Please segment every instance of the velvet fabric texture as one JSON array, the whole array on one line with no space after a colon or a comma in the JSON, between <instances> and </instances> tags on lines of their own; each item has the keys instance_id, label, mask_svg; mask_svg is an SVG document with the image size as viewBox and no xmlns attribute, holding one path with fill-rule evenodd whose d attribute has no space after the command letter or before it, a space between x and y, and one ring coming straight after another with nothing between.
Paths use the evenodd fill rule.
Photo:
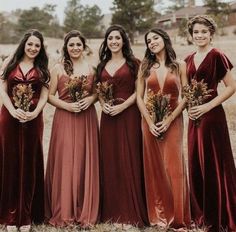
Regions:
<instances>
[{"instance_id":1,"label":"velvet fabric texture","mask_svg":"<svg viewBox=\"0 0 236 232\"><path fill-rule=\"evenodd\" d=\"M221 104L206 113L201 117L199 126L196 126L192 120L189 121L188 136L189 164L189 175L191 195L191 207L193 220L199 225L204 225L209 227L209 231L217 232L224 228L228 231L236 231L236 171L230 142L225 113ZM219 82L225 75L227 71L232 68L232 65L226 56L221 52L213 48L206 56L196 71L194 61L195 52L186 58L187 68L187 74L190 81L193 77L198 81L204 80L207 84L209 89L213 89L212 96L207 100L209 101L217 95L217 87Z\"/></svg>"},{"instance_id":2,"label":"velvet fabric texture","mask_svg":"<svg viewBox=\"0 0 236 232\"><path fill-rule=\"evenodd\" d=\"M183 117L181 113L170 125L167 131L163 135L163 139L159 139L152 135L145 119L143 117L143 131L144 153L144 170L146 193L148 214L151 225L168 226L175 228L188 227L191 221L190 214L189 189L187 183L187 177L183 153ZM150 75L146 80L146 94L150 89L155 93L160 91L164 94L170 95L170 105L172 112L177 106L181 88L180 77L169 71L163 79L163 85L160 84L159 78L154 68L150 70Z\"/></svg>"},{"instance_id":3,"label":"velvet fabric texture","mask_svg":"<svg viewBox=\"0 0 236 232\"><path fill-rule=\"evenodd\" d=\"M78 113L70 112L62 109L56 108L52 128L46 173L45 184L45 213L46 221L55 226L65 226L71 223L77 223L84 227L97 223L99 212L99 155L98 132L98 123L96 111L93 104L87 109ZM58 80L58 91L59 99L69 102L71 101L66 83L71 79L66 75L61 75ZM87 90L91 95L93 87L93 76L91 75L87 76L88 83Z\"/></svg>"},{"instance_id":4,"label":"velvet fabric texture","mask_svg":"<svg viewBox=\"0 0 236 232\"><path fill-rule=\"evenodd\" d=\"M43 222L44 216L44 201L43 197L44 189L44 175L43 154L42 143L43 125L42 112L33 120L25 123L21 123L16 119L12 117L6 108L3 105L0 112L0 224L13 225L17 225L18 226L31 224L32 222L37 223ZM37 70L33 67L25 76L18 65L9 75L7 80L8 90L7 88L8 94L14 105L12 92L15 85L23 83L26 84L31 84L34 92L30 111L32 111L36 106L40 96L42 85Z\"/></svg>"},{"instance_id":5,"label":"velvet fabric texture","mask_svg":"<svg viewBox=\"0 0 236 232\"><path fill-rule=\"evenodd\" d=\"M141 124L141 117L136 104L133 104L118 115L112 116L102 113L100 129L101 147L101 221L105 222L109 221L115 223L133 224L141 227L148 224L144 190L143 177L142 147ZM135 76L131 74L129 67L125 62L116 72L112 77L104 68L101 75L100 82L108 81L113 84L113 93L114 99L122 98L125 100L133 94L135 89Z\"/></svg>"}]
</instances>

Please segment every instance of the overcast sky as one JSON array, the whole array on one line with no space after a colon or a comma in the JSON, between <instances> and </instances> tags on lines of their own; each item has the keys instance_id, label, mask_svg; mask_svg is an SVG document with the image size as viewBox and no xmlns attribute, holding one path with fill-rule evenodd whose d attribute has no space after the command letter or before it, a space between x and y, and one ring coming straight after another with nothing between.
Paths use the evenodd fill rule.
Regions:
<instances>
[{"instance_id":1,"label":"overcast sky","mask_svg":"<svg viewBox=\"0 0 236 232\"><path fill-rule=\"evenodd\" d=\"M36 6L40 7L40 8L46 4L53 4L57 5L56 9L56 13L61 21L63 21L64 14L64 10L67 4L67 0L0 0L0 12L5 11L9 12L16 9L29 9L34 6ZM103 14L109 13L109 9L112 5L113 0L81 0L81 4L85 5L87 4L91 6L92 5L97 4L102 11Z\"/></svg>"},{"instance_id":2,"label":"overcast sky","mask_svg":"<svg viewBox=\"0 0 236 232\"><path fill-rule=\"evenodd\" d=\"M0 12L5 11L9 12L16 9L20 8L21 9L28 9L34 6L36 6L40 7L40 8L46 4L53 4L57 5L56 9L56 13L61 23L63 20L64 14L64 10L66 6L67 0L0 0ZM109 10L112 5L113 0L81 0L81 4L86 5L84 4L92 5L97 4L102 11L103 14L107 14L111 10ZM197 5L201 5L202 4L202 0L195 0ZM225 2L231 1L229 0L221 0ZM169 1L167 0L168 1L163 1L165 2Z\"/></svg>"}]
</instances>

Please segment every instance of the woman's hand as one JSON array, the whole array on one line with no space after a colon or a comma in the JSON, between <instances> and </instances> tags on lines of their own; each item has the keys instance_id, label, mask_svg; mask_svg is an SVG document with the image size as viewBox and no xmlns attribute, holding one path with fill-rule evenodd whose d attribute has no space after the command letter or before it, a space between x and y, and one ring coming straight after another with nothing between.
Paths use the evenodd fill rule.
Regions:
<instances>
[{"instance_id":1,"label":"woman's hand","mask_svg":"<svg viewBox=\"0 0 236 232\"><path fill-rule=\"evenodd\" d=\"M26 120L27 116L26 118L26 112L23 110L19 108L17 109L13 109L10 113L12 117L19 120L19 121L23 121Z\"/></svg>"},{"instance_id":2,"label":"woman's hand","mask_svg":"<svg viewBox=\"0 0 236 232\"><path fill-rule=\"evenodd\" d=\"M191 120L195 120L201 117L202 115L211 110L211 105L210 103L206 103L198 106L191 107L188 111L188 115Z\"/></svg>"},{"instance_id":3,"label":"woman's hand","mask_svg":"<svg viewBox=\"0 0 236 232\"><path fill-rule=\"evenodd\" d=\"M166 132L168 129L170 125L173 120L173 118L171 114L163 120L157 123L156 126L159 134L160 132L160 134Z\"/></svg>"},{"instance_id":4,"label":"woman's hand","mask_svg":"<svg viewBox=\"0 0 236 232\"><path fill-rule=\"evenodd\" d=\"M89 106L93 104L94 98L93 96L90 96L86 97L79 101L80 109L82 110L86 110Z\"/></svg>"},{"instance_id":5,"label":"woman's hand","mask_svg":"<svg viewBox=\"0 0 236 232\"><path fill-rule=\"evenodd\" d=\"M71 103L65 102L66 106L65 104L65 107L67 111L77 113L81 111L80 103L78 102L73 102Z\"/></svg>"},{"instance_id":6,"label":"woman's hand","mask_svg":"<svg viewBox=\"0 0 236 232\"><path fill-rule=\"evenodd\" d=\"M27 118L23 121L19 121L23 123L29 121L30 121L34 119L38 116L38 113L34 112L36 111L29 112L30 111L26 112L25 111L26 117Z\"/></svg>"},{"instance_id":7,"label":"woman's hand","mask_svg":"<svg viewBox=\"0 0 236 232\"><path fill-rule=\"evenodd\" d=\"M161 134L158 132L158 130L157 126L153 123L151 122L149 126L149 131L156 137L157 137Z\"/></svg>"},{"instance_id":8,"label":"woman's hand","mask_svg":"<svg viewBox=\"0 0 236 232\"><path fill-rule=\"evenodd\" d=\"M126 109L125 105L123 103L121 104L110 106L110 113L108 113L112 116L114 116L120 113Z\"/></svg>"},{"instance_id":9,"label":"woman's hand","mask_svg":"<svg viewBox=\"0 0 236 232\"><path fill-rule=\"evenodd\" d=\"M101 103L102 111L106 114L110 114L111 106L107 103L103 103L102 105Z\"/></svg>"}]
</instances>

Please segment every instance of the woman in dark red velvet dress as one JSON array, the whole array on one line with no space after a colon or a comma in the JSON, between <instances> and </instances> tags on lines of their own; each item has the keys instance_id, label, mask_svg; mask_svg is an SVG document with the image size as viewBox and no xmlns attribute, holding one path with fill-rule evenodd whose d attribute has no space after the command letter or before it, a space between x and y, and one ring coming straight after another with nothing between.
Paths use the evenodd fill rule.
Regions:
<instances>
[{"instance_id":1,"label":"woman in dark red velvet dress","mask_svg":"<svg viewBox=\"0 0 236 232\"><path fill-rule=\"evenodd\" d=\"M101 99L102 112L100 129L101 147L101 221L104 222L110 221L114 223L131 224L141 226L148 224L147 214L146 210L144 192L142 165L142 147L141 124L141 117L135 101L136 96L135 91L135 85L138 68L138 62L134 57L126 34L123 28L117 25L113 25L107 29L104 40L100 48L100 61L97 72L99 81L103 82L107 81L113 85L113 97L115 100L113 105L106 103Z\"/></svg>"},{"instance_id":2,"label":"woman in dark red velvet dress","mask_svg":"<svg viewBox=\"0 0 236 232\"><path fill-rule=\"evenodd\" d=\"M186 58L187 68L187 73L189 80L194 78L198 81L204 80L207 84L209 89L213 90L210 97L205 104L190 108L188 112L190 120L188 134L189 166L189 174L191 198L192 217L196 224L208 227L209 231L217 232L224 228L227 231L236 231L236 172L229 136L225 113L221 104L235 92L235 82L230 71L233 66L224 54L210 45L216 27L214 21L208 16L203 15L195 17L188 22L188 29L198 50ZM218 95L217 88L219 81L223 81L226 87L222 93ZM194 122L197 118L201 121L198 126Z\"/></svg>"},{"instance_id":3,"label":"woman in dark red velvet dress","mask_svg":"<svg viewBox=\"0 0 236 232\"><path fill-rule=\"evenodd\" d=\"M30 30L24 36L12 58L8 60L3 71L0 88L3 104L0 113L0 224L5 224L7 227L7 231L17 231L17 227L23 232L30 231L31 222L38 223L44 222L44 201L43 197L44 189L44 171L42 141L43 125L42 110L47 100L48 92L47 84L49 80L48 64L48 60L43 43L43 38L40 32L36 30ZM28 103L29 109L15 106L18 101L15 100L16 94L13 93L15 88L18 88L18 95L23 88L28 88L32 95L32 99L28 93L30 103Z\"/></svg>"}]
</instances>

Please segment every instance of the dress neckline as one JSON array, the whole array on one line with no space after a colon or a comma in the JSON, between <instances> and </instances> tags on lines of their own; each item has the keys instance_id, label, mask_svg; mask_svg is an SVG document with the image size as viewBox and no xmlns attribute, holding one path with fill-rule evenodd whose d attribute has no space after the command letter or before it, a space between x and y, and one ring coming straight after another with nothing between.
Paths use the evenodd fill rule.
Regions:
<instances>
[{"instance_id":1,"label":"dress neckline","mask_svg":"<svg viewBox=\"0 0 236 232\"><path fill-rule=\"evenodd\" d=\"M193 63L196 73L203 64L204 62L205 64L205 61L208 56L213 50L215 48L213 48L211 49L207 52L205 56L202 60L198 67L197 67L195 63L194 58L197 52L196 51L193 55Z\"/></svg>"},{"instance_id":2,"label":"dress neckline","mask_svg":"<svg viewBox=\"0 0 236 232\"><path fill-rule=\"evenodd\" d=\"M109 76L113 78L117 73L126 63L126 61L123 61L125 62L121 64L113 74L113 75L110 74L106 68L105 66L104 69L107 73Z\"/></svg>"}]
</instances>

